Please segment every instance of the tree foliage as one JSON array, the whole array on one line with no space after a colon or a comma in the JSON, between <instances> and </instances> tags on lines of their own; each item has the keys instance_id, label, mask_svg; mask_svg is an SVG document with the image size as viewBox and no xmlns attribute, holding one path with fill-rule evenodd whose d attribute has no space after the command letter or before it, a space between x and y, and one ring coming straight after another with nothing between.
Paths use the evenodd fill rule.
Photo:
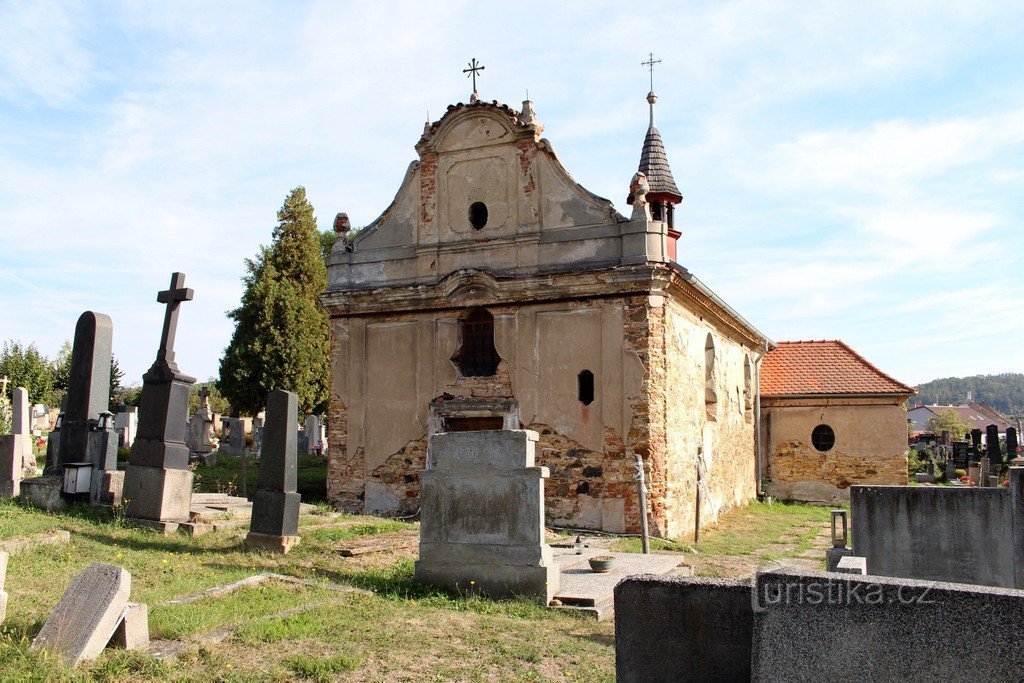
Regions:
<instances>
[{"instance_id":1,"label":"tree foliage","mask_svg":"<svg viewBox=\"0 0 1024 683\"><path fill-rule=\"evenodd\" d=\"M1014 415L1024 409L1024 373L1003 373L994 375L979 375L961 378L957 377L937 379L918 386L918 393L914 398L915 402L930 405L954 405L968 402L967 396L970 391L972 402L985 403L1004 415Z\"/></svg>"},{"instance_id":2,"label":"tree foliage","mask_svg":"<svg viewBox=\"0 0 1024 683\"><path fill-rule=\"evenodd\" d=\"M327 315L318 303L318 296L326 288L327 276L322 247L322 238L304 188L299 186L290 192L278 213L278 225L273 232L273 241L269 247L261 247L255 259L246 259L247 274L242 278L245 286L240 306L227 314L237 325L221 362L219 388L235 409L253 415L263 408L268 390L285 389L296 392L301 412L322 412L326 404L329 370Z\"/></svg>"},{"instance_id":3,"label":"tree foliage","mask_svg":"<svg viewBox=\"0 0 1024 683\"><path fill-rule=\"evenodd\" d=\"M961 421L955 410L946 410L934 415L927 421L926 425L929 432L936 435L940 435L944 431L948 431L952 440L962 440L969 430L969 425Z\"/></svg>"},{"instance_id":4,"label":"tree foliage","mask_svg":"<svg viewBox=\"0 0 1024 683\"><path fill-rule=\"evenodd\" d=\"M29 400L33 402L51 403L55 397L54 386L54 366L32 343L24 347L20 341L6 341L0 354L0 376L7 375L9 382L6 392L9 398L15 387L25 387L29 393Z\"/></svg>"}]
</instances>

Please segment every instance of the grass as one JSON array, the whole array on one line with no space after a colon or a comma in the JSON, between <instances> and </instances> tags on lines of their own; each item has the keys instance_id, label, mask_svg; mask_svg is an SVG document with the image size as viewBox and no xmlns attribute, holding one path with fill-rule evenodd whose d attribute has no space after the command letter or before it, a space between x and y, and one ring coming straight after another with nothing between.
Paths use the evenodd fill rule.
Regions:
<instances>
[{"instance_id":1,"label":"grass","mask_svg":"<svg viewBox=\"0 0 1024 683\"><path fill-rule=\"evenodd\" d=\"M77 507L59 515L48 514L0 501L0 538L60 528L71 531L71 544L37 547L10 558L6 588L10 596L8 616L0 632L0 679L69 681L222 680L612 680L614 671L613 626L562 613L553 613L532 602L517 600L495 601L452 595L415 583L410 550L400 557L388 552L341 559L337 546L347 541L409 534L415 524L360 516L317 517L319 525L304 531L302 543L286 557L246 551L241 544L245 530L225 530L198 537L164 536L128 527L111 512ZM141 653L108 650L101 658L72 672L46 653L31 650L28 645L72 576L94 561L123 565L132 575L131 599L149 604L152 637L192 642L176 659L162 664ZM183 604L161 605L167 600L262 572L272 572L369 590L370 594L341 592L324 587L273 582ZM232 637L216 645L202 645L200 635L223 628L235 629Z\"/></svg>"},{"instance_id":2,"label":"grass","mask_svg":"<svg viewBox=\"0 0 1024 683\"><path fill-rule=\"evenodd\" d=\"M216 465L212 467L198 466L195 471L197 490L202 492L228 493L241 496L242 468L242 457L223 454L218 454ZM301 494L303 503L317 503L326 501L326 463L323 457L312 455L298 455L297 490ZM258 477L258 460L249 455L247 471L247 492L250 499L256 489Z\"/></svg>"}]
</instances>

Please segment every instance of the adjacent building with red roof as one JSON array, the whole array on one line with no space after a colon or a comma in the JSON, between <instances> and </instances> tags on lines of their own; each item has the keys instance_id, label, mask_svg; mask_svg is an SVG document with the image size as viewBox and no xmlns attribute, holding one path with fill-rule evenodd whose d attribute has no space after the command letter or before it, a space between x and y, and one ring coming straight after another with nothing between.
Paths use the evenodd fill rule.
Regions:
<instances>
[{"instance_id":1,"label":"adjacent building with red roof","mask_svg":"<svg viewBox=\"0 0 1024 683\"><path fill-rule=\"evenodd\" d=\"M853 484L907 484L907 414L905 403L917 390L887 375L839 339L780 342L764 356L760 376L763 437L767 454L761 470L765 492L779 498L830 503L849 500L849 487Z\"/></svg>"}]
</instances>

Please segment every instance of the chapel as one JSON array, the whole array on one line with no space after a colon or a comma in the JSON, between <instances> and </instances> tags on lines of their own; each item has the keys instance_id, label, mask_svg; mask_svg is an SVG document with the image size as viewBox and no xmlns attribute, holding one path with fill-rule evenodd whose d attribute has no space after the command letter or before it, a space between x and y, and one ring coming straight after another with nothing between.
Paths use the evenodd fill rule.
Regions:
<instances>
[{"instance_id":1,"label":"chapel","mask_svg":"<svg viewBox=\"0 0 1024 683\"><path fill-rule=\"evenodd\" d=\"M615 532L640 530L636 464L641 462L649 491L648 513L654 535L690 539L722 512L757 495L759 366L771 342L681 264L685 256L676 209L681 199L655 119L656 94L648 93L650 118L637 171L621 169L631 215L621 215L609 201L576 184L546 139L531 100L517 108L480 100L475 90L469 103L452 105L439 120L426 124L395 198L380 216L351 240L344 213L334 222L338 235L328 261L329 285L321 298L330 316L332 370L329 407L328 496L332 505L356 513L411 514L418 510L419 473L425 469L428 436L441 431L524 428L538 431L537 464L551 469L545 495L547 523Z\"/></svg>"}]
</instances>

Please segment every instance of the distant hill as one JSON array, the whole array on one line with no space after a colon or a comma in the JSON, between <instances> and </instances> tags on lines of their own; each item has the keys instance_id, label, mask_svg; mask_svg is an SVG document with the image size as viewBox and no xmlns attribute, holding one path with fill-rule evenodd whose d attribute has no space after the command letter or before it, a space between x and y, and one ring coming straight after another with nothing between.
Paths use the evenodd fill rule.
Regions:
<instances>
[{"instance_id":1,"label":"distant hill","mask_svg":"<svg viewBox=\"0 0 1024 683\"><path fill-rule=\"evenodd\" d=\"M1024 410L1024 373L1004 373L993 375L982 375L960 378L954 377L938 379L918 385L918 394L910 398L910 403L949 405L968 402L968 392L971 392L971 401L985 403L1006 416L1014 415Z\"/></svg>"}]
</instances>

